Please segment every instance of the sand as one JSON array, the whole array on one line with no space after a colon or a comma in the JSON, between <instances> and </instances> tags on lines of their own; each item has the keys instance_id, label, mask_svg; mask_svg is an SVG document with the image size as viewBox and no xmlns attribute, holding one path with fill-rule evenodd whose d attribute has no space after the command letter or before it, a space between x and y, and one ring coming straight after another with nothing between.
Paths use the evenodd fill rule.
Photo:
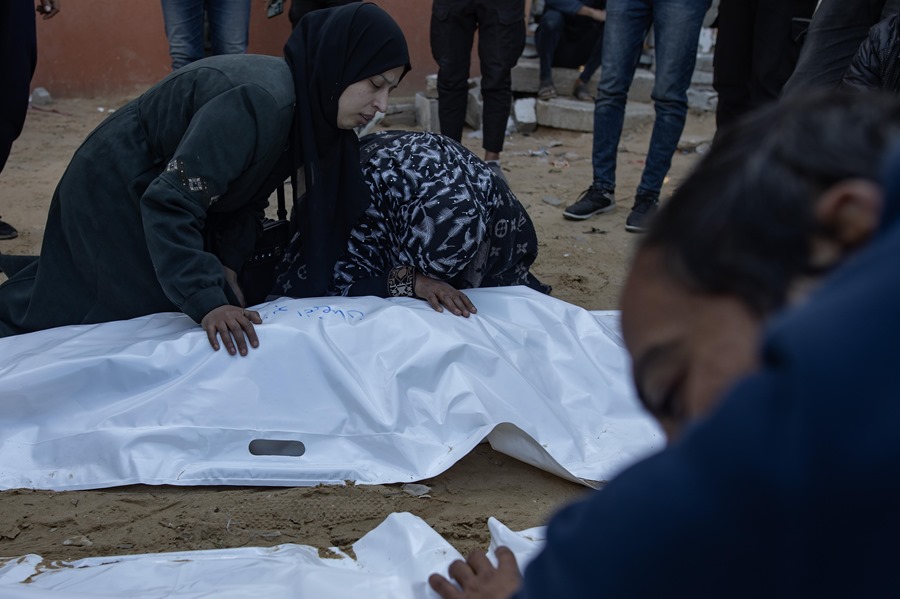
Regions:
<instances>
[{"instance_id":1,"label":"sand","mask_svg":"<svg viewBox=\"0 0 900 599\"><path fill-rule=\"evenodd\" d=\"M589 490L495 452L484 443L442 475L421 482L431 487L428 497L412 497L396 485L295 488L199 487L132 486L98 491L58 492L15 490L0 493L0 556L12 557L34 552L50 559L69 560L92 556L300 543L322 548L347 547L393 512L407 511L422 517L462 553L488 547L487 517L494 516L515 530L541 525L559 506L588 494ZM615 211L580 222L564 221L561 211L590 184L592 134L542 128L529 135L514 134L508 137L502 159L505 176L535 222L540 244L539 257L532 271L543 281L552 285L554 296L590 310L618 308L618 297L637 236L623 231L633 190L638 183L650 134L649 129L625 130L620 147L618 171L618 205ZM31 107L24 130L0 176L0 215L21 232L15 240L0 241L0 252L15 254L38 254L48 205L57 182L77 146L108 113L129 99L125 97L59 99L44 108ZM699 157L693 148L712 137L715 122L711 114L691 114L663 194L676 186ZM464 143L481 155L479 138L465 137Z\"/></svg>"}]
</instances>

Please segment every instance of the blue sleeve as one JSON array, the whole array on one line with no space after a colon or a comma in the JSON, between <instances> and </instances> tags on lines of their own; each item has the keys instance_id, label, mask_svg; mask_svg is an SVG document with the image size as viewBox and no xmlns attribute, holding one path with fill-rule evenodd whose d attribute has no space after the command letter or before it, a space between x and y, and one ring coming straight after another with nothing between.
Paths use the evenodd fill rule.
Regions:
<instances>
[{"instance_id":1,"label":"blue sleeve","mask_svg":"<svg viewBox=\"0 0 900 599\"><path fill-rule=\"evenodd\" d=\"M523 586L515 599L533 599L549 597L621 597L708 596L734 576L765 569L778 554L778 546L766 542L776 537L771 528L784 525L766 495L773 486L769 478L780 474L771 465L769 449L759 440L767 438L767 409L758 395L767 385L761 381L715 415L715 425L698 427L681 442L627 470L587 500L564 509L549 522L546 547L526 569ZM759 572L755 584L767 576Z\"/></svg>"}]
</instances>

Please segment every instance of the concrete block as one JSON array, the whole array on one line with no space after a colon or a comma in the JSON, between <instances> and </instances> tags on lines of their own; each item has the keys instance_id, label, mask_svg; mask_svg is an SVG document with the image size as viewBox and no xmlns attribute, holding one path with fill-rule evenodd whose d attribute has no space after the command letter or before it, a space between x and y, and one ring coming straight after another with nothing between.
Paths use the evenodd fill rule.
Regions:
<instances>
[{"instance_id":1,"label":"concrete block","mask_svg":"<svg viewBox=\"0 0 900 599\"><path fill-rule=\"evenodd\" d=\"M710 90L712 89L713 77L712 72L695 70L692 76L691 87Z\"/></svg>"},{"instance_id":2,"label":"concrete block","mask_svg":"<svg viewBox=\"0 0 900 599\"><path fill-rule=\"evenodd\" d=\"M628 93L628 100L632 102L639 102L648 103L652 101L652 93L655 81L655 75L651 72L645 69L637 69L634 79Z\"/></svg>"},{"instance_id":3,"label":"concrete block","mask_svg":"<svg viewBox=\"0 0 900 599\"><path fill-rule=\"evenodd\" d=\"M717 92L709 90L691 88L687 92L688 102L688 108L701 112L706 112L715 111L717 104Z\"/></svg>"},{"instance_id":4,"label":"concrete block","mask_svg":"<svg viewBox=\"0 0 900 599\"><path fill-rule=\"evenodd\" d=\"M417 92L415 98L416 118L416 122L423 130L440 133L440 125L438 113L438 100L427 98L423 92Z\"/></svg>"},{"instance_id":5,"label":"concrete block","mask_svg":"<svg viewBox=\"0 0 900 599\"><path fill-rule=\"evenodd\" d=\"M713 71L713 59L714 55L711 53L698 53L696 60L695 72L698 71L710 73L714 72Z\"/></svg>"},{"instance_id":6,"label":"concrete block","mask_svg":"<svg viewBox=\"0 0 900 599\"><path fill-rule=\"evenodd\" d=\"M537 94L540 85L539 76L539 65L537 60L521 58L512 70L512 92L522 94ZM628 94L628 100L636 102L650 102L655 79L653 73L646 69L637 69L634 80ZM578 69L554 68L552 72L554 84L560 97L570 97L580 73ZM599 68L589 81L587 85L594 95L600 76Z\"/></svg>"},{"instance_id":7,"label":"concrete block","mask_svg":"<svg viewBox=\"0 0 900 599\"><path fill-rule=\"evenodd\" d=\"M698 47L701 53L711 53L715 46L717 35L717 30L709 27L703 27L701 30L698 41Z\"/></svg>"},{"instance_id":8,"label":"concrete block","mask_svg":"<svg viewBox=\"0 0 900 599\"><path fill-rule=\"evenodd\" d=\"M483 104L480 92L480 80L478 85L470 88L468 92L465 123L471 128L476 130L481 128L482 122Z\"/></svg>"},{"instance_id":9,"label":"concrete block","mask_svg":"<svg viewBox=\"0 0 900 599\"><path fill-rule=\"evenodd\" d=\"M593 104L565 98L558 97L547 101L542 100L536 101L536 112L537 122L539 126L578 131L593 132Z\"/></svg>"},{"instance_id":10,"label":"concrete block","mask_svg":"<svg viewBox=\"0 0 900 599\"><path fill-rule=\"evenodd\" d=\"M534 131L537 127L536 100L533 98L523 98L515 101L513 107L513 115L516 125L516 130L520 133L529 133Z\"/></svg>"},{"instance_id":11,"label":"concrete block","mask_svg":"<svg viewBox=\"0 0 900 599\"><path fill-rule=\"evenodd\" d=\"M537 121L539 126L586 132L593 132L594 108L593 104L564 98L557 98L547 101L537 101L536 106ZM655 117L655 111L651 105L637 102L627 102L626 107L624 129L628 130L643 127L651 126Z\"/></svg>"},{"instance_id":12,"label":"concrete block","mask_svg":"<svg viewBox=\"0 0 900 599\"><path fill-rule=\"evenodd\" d=\"M404 128L410 126L415 126L417 123L416 102L401 102L399 103L391 103L382 121L382 125L386 127L393 127Z\"/></svg>"},{"instance_id":13,"label":"concrete block","mask_svg":"<svg viewBox=\"0 0 900 599\"><path fill-rule=\"evenodd\" d=\"M438 99L437 80L437 74L428 74L425 79L425 87L424 94L426 98L433 99Z\"/></svg>"},{"instance_id":14,"label":"concrete block","mask_svg":"<svg viewBox=\"0 0 900 599\"><path fill-rule=\"evenodd\" d=\"M624 124L623 129L628 130L650 127L653 125L656 115L653 105L639 102L632 102L628 101L626 105Z\"/></svg>"},{"instance_id":15,"label":"concrete block","mask_svg":"<svg viewBox=\"0 0 900 599\"><path fill-rule=\"evenodd\" d=\"M523 94L537 94L540 84L540 74L539 63L537 59L520 58L517 64L512 70L512 92ZM555 86L560 96L571 96L576 80L581 72L577 69L565 68L552 68L552 75ZM595 89L599 80L599 69L588 82L589 89Z\"/></svg>"}]
</instances>

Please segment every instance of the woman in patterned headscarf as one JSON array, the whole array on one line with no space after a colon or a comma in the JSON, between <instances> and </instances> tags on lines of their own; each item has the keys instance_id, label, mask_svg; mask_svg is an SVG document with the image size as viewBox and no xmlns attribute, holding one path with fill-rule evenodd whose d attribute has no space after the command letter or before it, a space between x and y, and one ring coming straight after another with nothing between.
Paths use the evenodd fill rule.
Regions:
<instances>
[{"instance_id":1,"label":"woman in patterned headscarf","mask_svg":"<svg viewBox=\"0 0 900 599\"><path fill-rule=\"evenodd\" d=\"M447 137L427 132L390 131L368 136L361 141L363 174L370 192L371 204L355 225L345 252L335 266L329 294L340 295L411 296L426 300L439 312L446 308L454 314L466 316L475 309L461 289L501 286L523 285L547 294L551 289L528 271L537 254L537 237L529 216L504 181L467 148Z\"/></svg>"},{"instance_id":2,"label":"woman in patterned headscarf","mask_svg":"<svg viewBox=\"0 0 900 599\"><path fill-rule=\"evenodd\" d=\"M256 312L245 310L236 275L253 250L261 216L272 191L301 166L304 170L307 196L296 212L306 241L304 250L315 265L301 283L309 293L324 292L332 270L352 225L367 206L358 199L366 194L359 167L358 142L353 129L387 108L387 96L409 69L408 49L402 31L388 14L373 4L362 3L310 13L294 31L285 48L285 58L248 55L217 56L198 61L174 73L109 117L83 142L61 180L51 203L40 258L0 260L10 279L0 286L0 337L66 325L125 319L158 312L182 311L203 326L214 349L224 344L229 353L247 354L247 345L259 345L253 325L262 322Z\"/></svg>"}]
</instances>

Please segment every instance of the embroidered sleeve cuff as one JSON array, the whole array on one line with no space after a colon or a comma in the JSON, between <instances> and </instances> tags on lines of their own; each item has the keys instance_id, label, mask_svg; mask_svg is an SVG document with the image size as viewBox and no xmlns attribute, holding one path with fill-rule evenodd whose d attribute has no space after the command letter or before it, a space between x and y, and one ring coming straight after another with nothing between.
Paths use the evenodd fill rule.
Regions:
<instances>
[{"instance_id":1,"label":"embroidered sleeve cuff","mask_svg":"<svg viewBox=\"0 0 900 599\"><path fill-rule=\"evenodd\" d=\"M416 297L414 291L416 268L410 265L402 265L392 269L389 274L388 279L388 294L392 297Z\"/></svg>"}]
</instances>

